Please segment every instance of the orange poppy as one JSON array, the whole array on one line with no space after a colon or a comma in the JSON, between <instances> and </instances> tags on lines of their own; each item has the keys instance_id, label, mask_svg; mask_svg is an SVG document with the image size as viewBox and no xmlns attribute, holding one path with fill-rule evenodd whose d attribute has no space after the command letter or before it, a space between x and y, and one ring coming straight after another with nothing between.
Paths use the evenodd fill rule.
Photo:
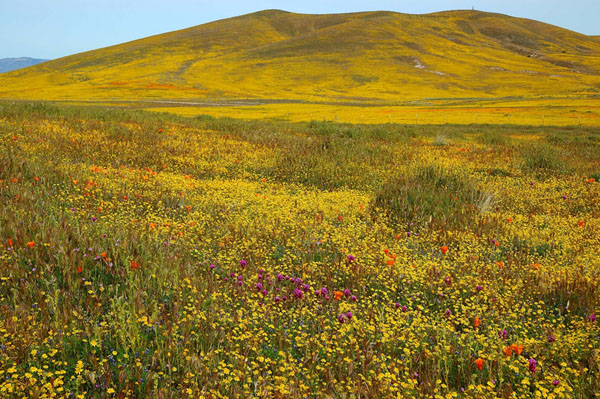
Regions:
<instances>
[{"instance_id":1,"label":"orange poppy","mask_svg":"<svg viewBox=\"0 0 600 399\"><path fill-rule=\"evenodd\" d=\"M82 272L82 267L80 266L78 266L76 270L78 274L81 274Z\"/></svg>"},{"instance_id":2,"label":"orange poppy","mask_svg":"<svg viewBox=\"0 0 600 399\"><path fill-rule=\"evenodd\" d=\"M478 317L477 316L474 320L474 328L476 329L480 326L481 322L480 318Z\"/></svg>"},{"instance_id":3,"label":"orange poppy","mask_svg":"<svg viewBox=\"0 0 600 399\"><path fill-rule=\"evenodd\" d=\"M505 347L504 346L503 351L505 355L510 357L511 355L512 357L512 346L508 346L510 347Z\"/></svg>"},{"instance_id":4,"label":"orange poppy","mask_svg":"<svg viewBox=\"0 0 600 399\"><path fill-rule=\"evenodd\" d=\"M504 262L502 261L498 261L497 264L499 268L503 268L504 264Z\"/></svg>"},{"instance_id":5,"label":"orange poppy","mask_svg":"<svg viewBox=\"0 0 600 399\"><path fill-rule=\"evenodd\" d=\"M478 370L482 370L484 364L484 360L481 358L479 358L475 360L475 363Z\"/></svg>"},{"instance_id":6,"label":"orange poppy","mask_svg":"<svg viewBox=\"0 0 600 399\"><path fill-rule=\"evenodd\" d=\"M387 265L391 266L395 264L393 263L396 262L392 259L390 259L386 261Z\"/></svg>"},{"instance_id":7,"label":"orange poppy","mask_svg":"<svg viewBox=\"0 0 600 399\"><path fill-rule=\"evenodd\" d=\"M334 291L334 296L336 300L340 300L342 298L343 294L343 292L339 291Z\"/></svg>"},{"instance_id":8,"label":"orange poppy","mask_svg":"<svg viewBox=\"0 0 600 399\"><path fill-rule=\"evenodd\" d=\"M521 354L523 350L523 345L520 345L512 344L510 348L518 355L522 355Z\"/></svg>"},{"instance_id":9,"label":"orange poppy","mask_svg":"<svg viewBox=\"0 0 600 399\"><path fill-rule=\"evenodd\" d=\"M136 270L140 265L140 264L133 260L131 262L131 270Z\"/></svg>"},{"instance_id":10,"label":"orange poppy","mask_svg":"<svg viewBox=\"0 0 600 399\"><path fill-rule=\"evenodd\" d=\"M31 248L35 246L35 242L33 241L31 241L27 243L27 245L30 249Z\"/></svg>"},{"instance_id":11,"label":"orange poppy","mask_svg":"<svg viewBox=\"0 0 600 399\"><path fill-rule=\"evenodd\" d=\"M10 237L8 240L9 247L12 247L13 245L13 241Z\"/></svg>"},{"instance_id":12,"label":"orange poppy","mask_svg":"<svg viewBox=\"0 0 600 399\"><path fill-rule=\"evenodd\" d=\"M442 246L441 249L442 254L446 254L448 250L448 247L446 246Z\"/></svg>"},{"instance_id":13,"label":"orange poppy","mask_svg":"<svg viewBox=\"0 0 600 399\"><path fill-rule=\"evenodd\" d=\"M518 345L516 351L517 355L521 355L521 354L523 351L523 345Z\"/></svg>"}]
</instances>

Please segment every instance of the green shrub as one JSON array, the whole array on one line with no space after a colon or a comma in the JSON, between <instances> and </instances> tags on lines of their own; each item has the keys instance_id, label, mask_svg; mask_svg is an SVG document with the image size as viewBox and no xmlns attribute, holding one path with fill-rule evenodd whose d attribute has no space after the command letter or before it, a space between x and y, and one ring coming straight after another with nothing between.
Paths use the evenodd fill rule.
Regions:
<instances>
[{"instance_id":1,"label":"green shrub","mask_svg":"<svg viewBox=\"0 0 600 399\"><path fill-rule=\"evenodd\" d=\"M379 188L371 205L371 210L373 214L383 211L393 224L400 224L413 225L417 228L429 224L438 224L458 226L472 219L483 208L488 208L493 200L493 196L481 194L466 176L458 172L445 170L439 167L430 165L426 166L420 166L410 172L405 176L394 176Z\"/></svg>"},{"instance_id":2,"label":"green shrub","mask_svg":"<svg viewBox=\"0 0 600 399\"><path fill-rule=\"evenodd\" d=\"M521 168L526 172L535 173L539 175L550 174L558 174L568 172L568 164L566 163L565 154L556 147L545 144L529 145L521 150Z\"/></svg>"}]
</instances>

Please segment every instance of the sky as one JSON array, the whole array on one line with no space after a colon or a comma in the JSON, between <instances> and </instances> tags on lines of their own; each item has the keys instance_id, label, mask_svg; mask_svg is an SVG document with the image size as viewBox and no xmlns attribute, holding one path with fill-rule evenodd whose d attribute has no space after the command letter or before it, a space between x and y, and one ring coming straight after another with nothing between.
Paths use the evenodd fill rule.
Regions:
<instances>
[{"instance_id":1,"label":"sky","mask_svg":"<svg viewBox=\"0 0 600 399\"><path fill-rule=\"evenodd\" d=\"M0 58L28 56L34 58L54 59L73 54L201 24L212 21L267 9L278 9L301 13L338 13L358 11L384 10L415 14L457 9L472 9L495 12L538 20L589 35L600 35L600 0L456 0L452 1L434 0L332 0L279 0L236 1L224 0L0 0Z\"/></svg>"}]
</instances>

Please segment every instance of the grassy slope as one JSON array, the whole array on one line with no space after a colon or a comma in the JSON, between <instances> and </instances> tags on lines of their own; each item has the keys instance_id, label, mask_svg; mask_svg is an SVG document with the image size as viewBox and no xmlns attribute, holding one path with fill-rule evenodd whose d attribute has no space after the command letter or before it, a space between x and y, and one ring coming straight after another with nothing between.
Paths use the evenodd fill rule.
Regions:
<instances>
[{"instance_id":1,"label":"grassy slope","mask_svg":"<svg viewBox=\"0 0 600 399\"><path fill-rule=\"evenodd\" d=\"M361 101L388 102L432 98L568 95L596 93L600 87L600 43L598 39L535 21L475 11L456 11L422 15L413 15L383 12L324 15L305 15L271 10L228 19L71 56L0 76L0 97L36 99L102 99L249 98L321 101Z\"/></svg>"}]
</instances>

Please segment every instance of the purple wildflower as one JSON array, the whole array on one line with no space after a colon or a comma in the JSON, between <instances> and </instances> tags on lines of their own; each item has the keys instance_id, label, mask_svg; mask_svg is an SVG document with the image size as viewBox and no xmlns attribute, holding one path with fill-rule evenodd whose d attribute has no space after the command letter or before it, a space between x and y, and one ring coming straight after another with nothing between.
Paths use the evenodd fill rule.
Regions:
<instances>
[{"instance_id":1,"label":"purple wildflower","mask_svg":"<svg viewBox=\"0 0 600 399\"><path fill-rule=\"evenodd\" d=\"M529 362L529 370L530 370L532 374L536 372L537 368L537 361L535 359L531 358L530 358L528 362Z\"/></svg>"}]
</instances>

